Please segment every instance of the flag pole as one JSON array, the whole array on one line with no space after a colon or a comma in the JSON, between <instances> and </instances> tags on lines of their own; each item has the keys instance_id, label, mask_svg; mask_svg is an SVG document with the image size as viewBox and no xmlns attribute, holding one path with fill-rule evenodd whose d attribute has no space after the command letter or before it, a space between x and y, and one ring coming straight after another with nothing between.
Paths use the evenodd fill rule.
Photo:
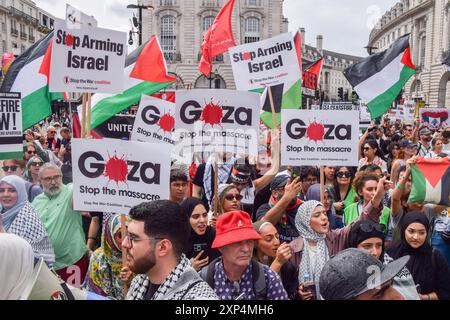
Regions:
<instances>
[{"instance_id":1,"label":"flag pole","mask_svg":"<svg viewBox=\"0 0 450 320\"><path fill-rule=\"evenodd\" d=\"M88 93L87 96L87 125L86 123L87 129L87 137L91 137L91 93Z\"/></svg>"},{"instance_id":2,"label":"flag pole","mask_svg":"<svg viewBox=\"0 0 450 320\"><path fill-rule=\"evenodd\" d=\"M276 114L275 109L272 93L271 87L269 85L268 89L268 93L271 107L273 123L274 125L274 129L277 129L278 127L278 123Z\"/></svg>"},{"instance_id":3,"label":"flag pole","mask_svg":"<svg viewBox=\"0 0 450 320\"><path fill-rule=\"evenodd\" d=\"M324 167L322 166L320 166L320 197L322 205L324 202L324 189L325 185L324 180Z\"/></svg>"},{"instance_id":4,"label":"flag pole","mask_svg":"<svg viewBox=\"0 0 450 320\"><path fill-rule=\"evenodd\" d=\"M86 120L86 95L84 92L82 95L82 106L81 123L81 138L85 138Z\"/></svg>"}]
</instances>

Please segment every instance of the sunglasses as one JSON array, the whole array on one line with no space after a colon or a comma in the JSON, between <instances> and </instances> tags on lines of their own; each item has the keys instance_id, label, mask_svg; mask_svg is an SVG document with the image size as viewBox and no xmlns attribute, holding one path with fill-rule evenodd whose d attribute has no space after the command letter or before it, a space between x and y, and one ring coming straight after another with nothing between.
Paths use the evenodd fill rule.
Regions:
<instances>
[{"instance_id":1,"label":"sunglasses","mask_svg":"<svg viewBox=\"0 0 450 320\"><path fill-rule=\"evenodd\" d=\"M36 154L36 151L27 151L27 153L31 155L32 154Z\"/></svg>"},{"instance_id":2,"label":"sunglasses","mask_svg":"<svg viewBox=\"0 0 450 320\"><path fill-rule=\"evenodd\" d=\"M339 172L335 175L340 178L347 177L345 178L349 178L353 175L349 172Z\"/></svg>"},{"instance_id":3,"label":"sunglasses","mask_svg":"<svg viewBox=\"0 0 450 320\"><path fill-rule=\"evenodd\" d=\"M363 232L368 233L374 231L374 230L381 233L384 233L385 229L384 225L379 224L362 223L359 227Z\"/></svg>"},{"instance_id":4,"label":"sunglasses","mask_svg":"<svg viewBox=\"0 0 450 320\"><path fill-rule=\"evenodd\" d=\"M229 201L233 201L233 199L236 199L237 201L241 201L243 197L243 196L239 194L235 195L231 194L227 194L225 197L225 199Z\"/></svg>"},{"instance_id":5,"label":"sunglasses","mask_svg":"<svg viewBox=\"0 0 450 320\"><path fill-rule=\"evenodd\" d=\"M2 169L5 173L6 172L11 171L12 172L17 170L18 168L18 166L14 165L12 166L3 166Z\"/></svg>"},{"instance_id":6,"label":"sunglasses","mask_svg":"<svg viewBox=\"0 0 450 320\"><path fill-rule=\"evenodd\" d=\"M32 161L31 166L41 166L45 163L41 162L33 162Z\"/></svg>"}]
</instances>

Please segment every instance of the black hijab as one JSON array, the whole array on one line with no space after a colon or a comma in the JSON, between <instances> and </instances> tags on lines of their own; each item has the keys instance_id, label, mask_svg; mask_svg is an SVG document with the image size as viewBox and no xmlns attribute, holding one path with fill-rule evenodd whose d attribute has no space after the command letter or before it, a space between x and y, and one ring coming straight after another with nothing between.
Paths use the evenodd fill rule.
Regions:
<instances>
[{"instance_id":1,"label":"black hijab","mask_svg":"<svg viewBox=\"0 0 450 320\"><path fill-rule=\"evenodd\" d=\"M412 212L405 215L401 226L401 242L390 247L387 252L392 259L397 259L406 255L410 255L410 258L406 266L412 275L415 283L421 285L421 293L426 293L433 292L435 287L434 278L435 280L435 273L433 269L432 256L433 249L426 239L425 243L420 247L415 249L408 244L405 238L405 232L409 225L413 223L419 223L423 225L428 235L430 227L429 221L423 212Z\"/></svg>"},{"instance_id":2,"label":"black hijab","mask_svg":"<svg viewBox=\"0 0 450 320\"><path fill-rule=\"evenodd\" d=\"M369 221L358 221L352 224L348 239L350 248L357 248L358 245L364 241L371 238L378 238L382 240L382 250L381 254L379 258L382 260L384 255L384 244L385 236L383 232L384 226L380 224Z\"/></svg>"},{"instance_id":3,"label":"black hijab","mask_svg":"<svg viewBox=\"0 0 450 320\"><path fill-rule=\"evenodd\" d=\"M189 239L185 252L188 259L196 257L201 250L205 252L201 257L202 259L208 256L210 262L217 257L220 256L220 252L216 249L211 249L211 246L215 238L215 229L208 225L205 232L203 235L199 235L191 228ZM184 212L187 216L189 220L196 206L201 205L206 208L204 204L200 199L191 197L193 198L187 198L180 204Z\"/></svg>"}]
</instances>

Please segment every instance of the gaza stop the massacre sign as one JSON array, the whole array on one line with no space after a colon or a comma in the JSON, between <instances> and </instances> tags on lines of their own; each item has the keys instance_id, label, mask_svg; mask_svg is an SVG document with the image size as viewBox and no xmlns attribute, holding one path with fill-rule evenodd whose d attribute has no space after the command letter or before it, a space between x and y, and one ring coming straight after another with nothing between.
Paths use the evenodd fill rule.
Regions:
<instances>
[{"instance_id":1,"label":"gaza stop the massacre sign","mask_svg":"<svg viewBox=\"0 0 450 320\"><path fill-rule=\"evenodd\" d=\"M54 29L54 36L52 46L52 61L50 69L50 81L49 88L51 92L113 93L120 93L123 91L124 83L123 73L127 51L126 41L127 37L126 33L112 30L81 25L80 28L68 28L65 20L60 20L55 22Z\"/></svg>"},{"instance_id":2,"label":"gaza stop the massacre sign","mask_svg":"<svg viewBox=\"0 0 450 320\"><path fill-rule=\"evenodd\" d=\"M187 156L195 152L205 152L224 151L242 155L257 155L257 150L259 126L260 97L258 93L230 90L190 90L186 91L177 91L176 102L176 127L174 138L176 142L174 152L179 155L183 154Z\"/></svg>"},{"instance_id":3,"label":"gaza stop the massacre sign","mask_svg":"<svg viewBox=\"0 0 450 320\"><path fill-rule=\"evenodd\" d=\"M237 89L248 91L283 84L292 84L296 82L301 78L297 55L292 34L287 33L265 40L234 47L229 49L232 67Z\"/></svg>"},{"instance_id":4,"label":"gaza stop the massacre sign","mask_svg":"<svg viewBox=\"0 0 450 320\"><path fill-rule=\"evenodd\" d=\"M344 165L351 166L358 166L358 149L359 111L336 111L336 112L320 110L321 111L303 110L282 110L282 146L281 157L282 165L303 166L321 165L338 166Z\"/></svg>"},{"instance_id":5,"label":"gaza stop the massacre sign","mask_svg":"<svg viewBox=\"0 0 450 320\"><path fill-rule=\"evenodd\" d=\"M175 128L175 104L164 100L158 99L148 96L142 95L131 135L131 140L156 143L167 143L171 145L175 144L172 135L173 131Z\"/></svg>"},{"instance_id":6,"label":"gaza stop the massacre sign","mask_svg":"<svg viewBox=\"0 0 450 320\"><path fill-rule=\"evenodd\" d=\"M84 139L73 139L72 148L74 187L73 191L74 209L80 211L97 211L127 214L132 206L145 202L169 198L169 184L171 159L170 155L171 149L163 145L131 141L124 141L113 139L90 140Z\"/></svg>"}]
</instances>

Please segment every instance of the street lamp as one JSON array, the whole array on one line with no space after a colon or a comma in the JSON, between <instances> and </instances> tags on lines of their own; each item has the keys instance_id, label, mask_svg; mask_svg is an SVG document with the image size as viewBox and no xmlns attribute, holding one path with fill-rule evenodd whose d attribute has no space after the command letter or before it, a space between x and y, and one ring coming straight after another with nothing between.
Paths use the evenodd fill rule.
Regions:
<instances>
[{"instance_id":1,"label":"street lamp","mask_svg":"<svg viewBox=\"0 0 450 320\"><path fill-rule=\"evenodd\" d=\"M138 33L139 37L138 44L139 46L142 45L142 10L145 9L154 9L154 7L150 5L139 5L131 4L126 6L129 9L138 9L138 20L137 25L138 23ZM133 19L134 24L136 24L136 21Z\"/></svg>"},{"instance_id":2,"label":"street lamp","mask_svg":"<svg viewBox=\"0 0 450 320\"><path fill-rule=\"evenodd\" d=\"M218 86L217 84L217 80L219 80L219 75L217 73L217 69L215 72L211 72L210 76L206 78L209 80L209 88L212 89L212 82L214 79L215 83L215 88L220 88L220 83Z\"/></svg>"}]
</instances>

